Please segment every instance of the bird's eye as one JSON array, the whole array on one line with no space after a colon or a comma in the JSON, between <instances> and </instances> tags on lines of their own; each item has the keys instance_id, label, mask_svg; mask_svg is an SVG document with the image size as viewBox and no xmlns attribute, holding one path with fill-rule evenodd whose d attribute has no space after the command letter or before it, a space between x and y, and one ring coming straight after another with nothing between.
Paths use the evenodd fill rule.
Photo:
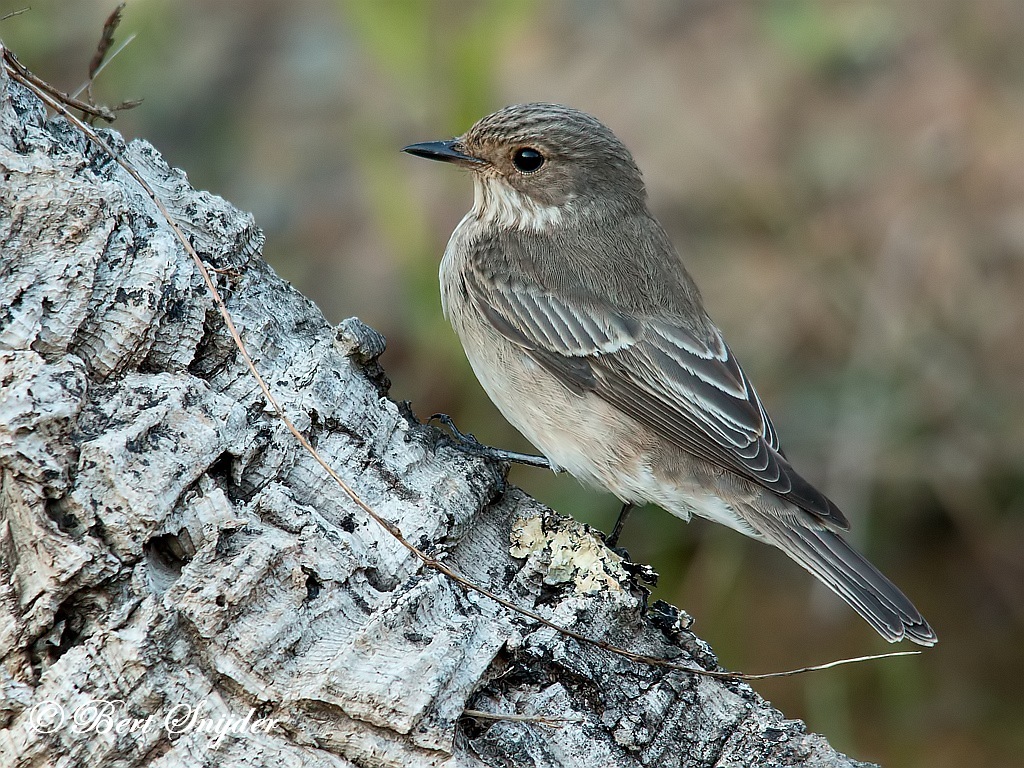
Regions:
<instances>
[{"instance_id":1,"label":"bird's eye","mask_svg":"<svg viewBox=\"0 0 1024 768\"><path fill-rule=\"evenodd\" d=\"M545 158L538 150L530 147L524 147L516 150L513 155L513 163L518 170L523 173L531 173L536 171L543 165Z\"/></svg>"}]
</instances>

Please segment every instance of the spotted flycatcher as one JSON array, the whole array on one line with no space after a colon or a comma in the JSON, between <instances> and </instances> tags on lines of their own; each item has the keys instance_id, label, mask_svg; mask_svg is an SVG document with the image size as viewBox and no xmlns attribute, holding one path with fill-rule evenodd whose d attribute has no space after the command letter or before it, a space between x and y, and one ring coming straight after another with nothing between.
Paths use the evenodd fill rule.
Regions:
<instances>
[{"instance_id":1,"label":"spotted flycatcher","mask_svg":"<svg viewBox=\"0 0 1024 768\"><path fill-rule=\"evenodd\" d=\"M935 644L936 634L906 596L840 536L850 525L837 506L796 472L782 452L777 434L754 388L703 307L701 295L663 229L648 210L642 175L625 146L599 120L576 110L551 103L510 106L480 120L460 138L405 147L408 153L459 165L473 172L474 206L454 230L440 266L442 307L462 342L476 376L502 414L544 454L553 469L565 469L584 483L607 489L627 504L654 503L687 521L694 513L779 548L841 597L888 640Z\"/></svg>"}]
</instances>

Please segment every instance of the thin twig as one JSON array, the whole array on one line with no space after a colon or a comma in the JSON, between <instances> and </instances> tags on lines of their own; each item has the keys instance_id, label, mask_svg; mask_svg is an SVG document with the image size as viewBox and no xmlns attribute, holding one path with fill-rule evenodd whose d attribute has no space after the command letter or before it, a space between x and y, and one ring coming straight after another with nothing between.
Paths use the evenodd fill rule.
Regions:
<instances>
[{"instance_id":1,"label":"thin twig","mask_svg":"<svg viewBox=\"0 0 1024 768\"><path fill-rule=\"evenodd\" d=\"M0 23L14 17L18 16L30 10L31 10L30 6L16 10L11 11L0 17Z\"/></svg>"},{"instance_id":2,"label":"thin twig","mask_svg":"<svg viewBox=\"0 0 1024 768\"><path fill-rule=\"evenodd\" d=\"M0 43L0 49L3 53L3 59L12 77L37 94L46 104L66 117L70 113L61 105L65 105L112 123L116 118L115 112L107 108L89 104L60 91L45 81L36 76L20 63L14 54ZM79 121L75 121L75 125L84 125Z\"/></svg>"},{"instance_id":3,"label":"thin twig","mask_svg":"<svg viewBox=\"0 0 1024 768\"><path fill-rule=\"evenodd\" d=\"M579 718L562 718L546 716L536 716L485 712L477 710L464 709L461 716L482 720L524 722L559 727L567 723L575 723L584 722Z\"/></svg>"},{"instance_id":4,"label":"thin twig","mask_svg":"<svg viewBox=\"0 0 1024 768\"><path fill-rule=\"evenodd\" d=\"M99 71L106 55L113 43L113 36L122 19L122 12L126 6L126 2L121 2L111 13L105 21L97 47L88 69L88 81L94 80Z\"/></svg>"},{"instance_id":5,"label":"thin twig","mask_svg":"<svg viewBox=\"0 0 1024 768\"><path fill-rule=\"evenodd\" d=\"M86 92L89 104L95 104L92 88L96 79L109 63L135 39L136 35L132 33L109 57L107 54L113 44L114 34L122 20L122 12L127 2L121 2L107 18L103 26L96 50L89 66L87 80L72 96L77 97ZM138 106L143 100L125 100L112 108L112 112L128 110ZM85 121L92 123L92 119Z\"/></svg>"},{"instance_id":6,"label":"thin twig","mask_svg":"<svg viewBox=\"0 0 1024 768\"><path fill-rule=\"evenodd\" d=\"M782 672L762 673L745 673L736 675L737 678L747 681L793 676L809 672L825 670L850 664L895 657L919 655L923 652L919 650L910 650L908 651L897 651L836 660L820 664L790 670Z\"/></svg>"},{"instance_id":7,"label":"thin twig","mask_svg":"<svg viewBox=\"0 0 1024 768\"><path fill-rule=\"evenodd\" d=\"M72 98L78 98L86 89L91 88L92 83L113 60L132 42L136 39L138 33L132 33L109 57L104 60L94 72L90 71L90 77L72 94ZM141 103L141 99L136 101L126 101L114 108L115 111L134 107Z\"/></svg>"},{"instance_id":8,"label":"thin twig","mask_svg":"<svg viewBox=\"0 0 1024 768\"><path fill-rule=\"evenodd\" d=\"M148 183L131 164L114 151L92 127L72 114L65 105L67 97L34 78L19 64L10 64L9 69L12 76L35 92L40 99L75 125L98 147L105 152L136 181L157 207L180 243L195 264L245 365L253 376L267 401L293 437L337 484L352 501L426 567L442 574L466 590L475 592L496 603L563 635L639 663L712 678L747 681L790 676L858 662L901 656L916 655L921 651L895 652L835 661L788 671L756 674L704 669L674 662L667 659L634 652L561 626L533 611L478 585L440 561L424 553L405 538L398 526L375 512L316 450L289 418L255 365L207 268L169 211ZM15 61L8 50L0 46L5 63Z\"/></svg>"}]
</instances>

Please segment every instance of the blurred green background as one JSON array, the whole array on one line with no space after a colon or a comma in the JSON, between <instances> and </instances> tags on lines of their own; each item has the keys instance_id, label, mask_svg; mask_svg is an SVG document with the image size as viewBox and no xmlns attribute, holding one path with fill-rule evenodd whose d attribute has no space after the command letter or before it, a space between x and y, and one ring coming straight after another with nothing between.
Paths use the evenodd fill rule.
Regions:
<instances>
[{"instance_id":1,"label":"blurred green background","mask_svg":"<svg viewBox=\"0 0 1024 768\"><path fill-rule=\"evenodd\" d=\"M460 134L478 117L510 102L561 101L597 114L630 146L648 182L652 207L684 254L714 316L768 404L791 460L845 509L860 547L911 596L940 634L941 644L923 655L756 684L759 692L855 757L894 766L1021 765L1024 735L1024 3L1014 0L883 2L572 1L550 2L343 0L201 2L138 0L129 4L117 39L139 35L100 77L93 92L101 102L144 97L142 106L117 118L116 129L148 139L195 183L254 213L267 235L266 258L335 321L354 314L387 334L384 361L396 399L410 399L421 418L441 410L491 445L530 450L483 396L439 307L436 269L448 236L471 202L471 181L458 171L399 154L404 144ZM889 649L856 615L781 554L710 523L684 524L658 509L637 512L622 540L633 556L662 572L656 594L696 616L695 628L732 669L775 670ZM69 91L81 84L111 0L32 0L30 11L0 23L0 36L35 72ZM555 508L607 531L618 507L613 498L581 489L568 477L516 468L513 480ZM3 0L0 15L29 3Z\"/></svg>"}]
</instances>

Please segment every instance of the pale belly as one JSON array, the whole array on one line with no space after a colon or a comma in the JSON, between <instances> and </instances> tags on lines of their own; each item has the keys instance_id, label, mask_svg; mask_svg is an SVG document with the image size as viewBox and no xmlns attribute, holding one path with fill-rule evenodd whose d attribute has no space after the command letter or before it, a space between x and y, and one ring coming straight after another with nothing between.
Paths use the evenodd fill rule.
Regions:
<instances>
[{"instance_id":1,"label":"pale belly","mask_svg":"<svg viewBox=\"0 0 1024 768\"><path fill-rule=\"evenodd\" d=\"M716 494L708 477L700 478L690 471L694 460L662 440L594 394L578 394L568 389L523 351L475 318L451 317L476 376L502 415L554 464L587 485L611 492L621 500L639 504L652 503L687 521L694 514L727 525L747 535L760 536ZM479 326L468 328L465 324L479 322Z\"/></svg>"}]
</instances>

